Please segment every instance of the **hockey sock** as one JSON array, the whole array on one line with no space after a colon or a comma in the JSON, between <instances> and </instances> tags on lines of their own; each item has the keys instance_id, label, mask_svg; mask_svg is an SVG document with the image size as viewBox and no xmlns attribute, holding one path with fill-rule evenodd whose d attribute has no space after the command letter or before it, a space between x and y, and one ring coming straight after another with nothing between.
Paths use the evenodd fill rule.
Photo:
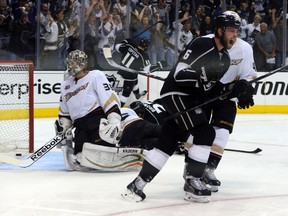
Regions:
<instances>
[{"instance_id":1,"label":"hockey sock","mask_svg":"<svg viewBox=\"0 0 288 216\"><path fill-rule=\"evenodd\" d=\"M149 182L152 181L153 178L158 174L160 170L159 170L153 166L148 162L145 159L143 163L142 169L139 174L139 175L145 182Z\"/></svg>"},{"instance_id":2,"label":"hockey sock","mask_svg":"<svg viewBox=\"0 0 288 216\"><path fill-rule=\"evenodd\" d=\"M187 175L188 176L198 177L200 178L202 176L206 166L206 163L202 163L194 160L190 158L187 159L188 162L186 167Z\"/></svg>"}]
</instances>

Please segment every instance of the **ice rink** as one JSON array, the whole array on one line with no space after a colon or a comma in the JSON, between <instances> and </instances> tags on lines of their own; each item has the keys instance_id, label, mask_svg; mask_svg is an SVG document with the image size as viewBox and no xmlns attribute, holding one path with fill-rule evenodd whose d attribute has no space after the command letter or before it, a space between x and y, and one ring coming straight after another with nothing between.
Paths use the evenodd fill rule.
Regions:
<instances>
[{"instance_id":1,"label":"ice rink","mask_svg":"<svg viewBox=\"0 0 288 216\"><path fill-rule=\"evenodd\" d=\"M145 202L135 203L122 199L120 195L125 189L127 184L135 178L138 172L115 172L111 173L99 172L69 172L65 170L62 153L57 148L46 155L29 168L21 168L5 164L0 164L0 216L7 216L97 216L130 216L134 215L139 216L221 216L225 215L234 216L288 216L288 115L281 115L239 114L237 117L234 132L231 136L227 148L249 150L260 148L264 151L257 154L226 152L216 172L217 177L221 180L222 184L218 192L212 194L210 203L202 204L183 201L183 155L173 155L159 174L144 190L147 196ZM35 151L54 136L54 119L35 119Z\"/></svg>"}]
</instances>

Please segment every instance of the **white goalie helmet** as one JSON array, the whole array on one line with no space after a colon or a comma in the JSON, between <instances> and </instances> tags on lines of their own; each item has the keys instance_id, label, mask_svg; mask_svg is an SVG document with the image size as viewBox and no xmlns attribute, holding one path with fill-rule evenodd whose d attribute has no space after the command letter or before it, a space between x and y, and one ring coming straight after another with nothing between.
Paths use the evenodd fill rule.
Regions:
<instances>
[{"instance_id":1,"label":"white goalie helmet","mask_svg":"<svg viewBox=\"0 0 288 216\"><path fill-rule=\"evenodd\" d=\"M75 76L80 72L86 69L88 64L88 57L85 52L84 52L80 50L76 49L76 50L70 52L66 60L67 64L67 67L69 75L74 76Z\"/></svg>"}]
</instances>

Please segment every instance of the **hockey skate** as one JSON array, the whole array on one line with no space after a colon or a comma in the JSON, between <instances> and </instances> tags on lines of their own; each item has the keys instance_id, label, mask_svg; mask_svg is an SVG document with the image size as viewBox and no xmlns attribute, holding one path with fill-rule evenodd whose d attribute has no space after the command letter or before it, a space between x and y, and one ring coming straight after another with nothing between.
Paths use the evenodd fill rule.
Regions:
<instances>
[{"instance_id":1,"label":"hockey skate","mask_svg":"<svg viewBox=\"0 0 288 216\"><path fill-rule=\"evenodd\" d=\"M186 178L184 186L185 195L184 196L184 200L196 202L201 203L206 203L210 201L211 191L207 189L207 187L201 182L200 178L197 178L193 176L186 176Z\"/></svg>"},{"instance_id":2,"label":"hockey skate","mask_svg":"<svg viewBox=\"0 0 288 216\"><path fill-rule=\"evenodd\" d=\"M216 169L208 166L206 166L205 170L201 179L204 183L206 183L208 188L213 192L217 192L218 191L218 187L222 184L221 183L216 177L214 173L215 170Z\"/></svg>"},{"instance_id":3,"label":"hockey skate","mask_svg":"<svg viewBox=\"0 0 288 216\"><path fill-rule=\"evenodd\" d=\"M147 91L145 90L137 94L135 94L135 98L138 100L143 97L147 94Z\"/></svg>"},{"instance_id":4,"label":"hockey skate","mask_svg":"<svg viewBox=\"0 0 288 216\"><path fill-rule=\"evenodd\" d=\"M143 201L146 197L145 193L142 191L144 187L147 183L140 177L138 176L127 186L127 190L123 193L120 195L124 198L133 201L138 202Z\"/></svg>"}]
</instances>

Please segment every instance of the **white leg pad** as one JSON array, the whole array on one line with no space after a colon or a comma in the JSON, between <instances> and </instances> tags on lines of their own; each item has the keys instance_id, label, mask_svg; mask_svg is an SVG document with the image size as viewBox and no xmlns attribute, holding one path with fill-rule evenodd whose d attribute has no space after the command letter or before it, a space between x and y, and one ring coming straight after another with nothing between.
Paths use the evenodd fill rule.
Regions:
<instances>
[{"instance_id":1,"label":"white leg pad","mask_svg":"<svg viewBox=\"0 0 288 216\"><path fill-rule=\"evenodd\" d=\"M63 150L64 162L67 169L68 170L70 171L77 170L76 164L77 166L76 160L76 156L74 155L74 151L72 147L67 145L64 145L62 146L61 147L62 152Z\"/></svg>"},{"instance_id":2,"label":"white leg pad","mask_svg":"<svg viewBox=\"0 0 288 216\"><path fill-rule=\"evenodd\" d=\"M138 148L128 148L109 147L88 143L84 143L82 153L81 161L81 165L87 167L99 170L112 171L139 171L142 167L142 163L143 163L146 150Z\"/></svg>"}]
</instances>

